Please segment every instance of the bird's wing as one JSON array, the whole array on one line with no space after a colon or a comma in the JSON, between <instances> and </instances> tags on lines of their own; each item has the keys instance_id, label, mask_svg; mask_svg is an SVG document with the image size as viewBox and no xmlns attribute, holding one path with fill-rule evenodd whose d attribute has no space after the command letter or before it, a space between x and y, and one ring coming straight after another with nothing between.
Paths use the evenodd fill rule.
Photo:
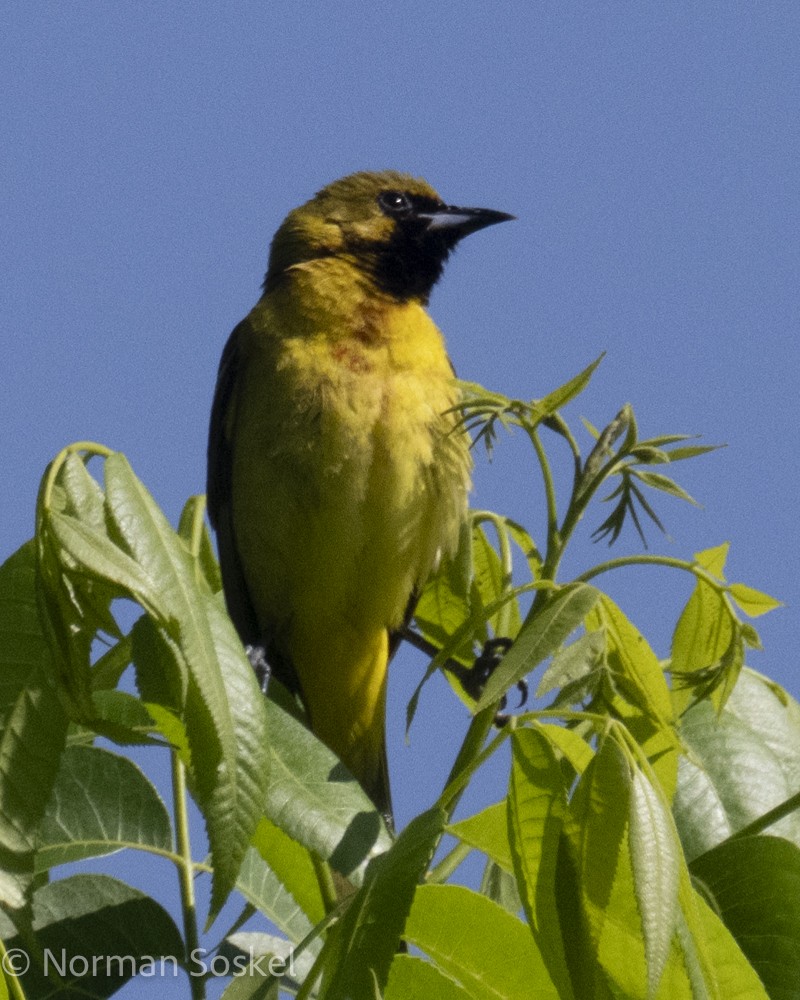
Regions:
<instances>
[{"instance_id":1,"label":"bird's wing","mask_svg":"<svg viewBox=\"0 0 800 1000\"><path fill-rule=\"evenodd\" d=\"M244 320L232 332L224 348L220 363L211 414L208 444L207 487L207 504L210 521L217 534L219 557L225 588L226 601L230 615L244 644L254 646L260 643L258 624L244 576L235 538L231 497L232 491L232 451L231 436L236 414L237 381L240 368L239 344L243 329L248 320Z\"/></svg>"}]
</instances>

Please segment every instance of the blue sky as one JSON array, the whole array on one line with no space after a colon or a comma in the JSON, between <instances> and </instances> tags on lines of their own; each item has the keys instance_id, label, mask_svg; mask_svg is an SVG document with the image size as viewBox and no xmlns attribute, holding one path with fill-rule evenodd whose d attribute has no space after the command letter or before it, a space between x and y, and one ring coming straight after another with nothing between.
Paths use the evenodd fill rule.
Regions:
<instances>
[{"instance_id":1,"label":"blue sky","mask_svg":"<svg viewBox=\"0 0 800 1000\"><path fill-rule=\"evenodd\" d=\"M512 211L519 220L470 237L452 260L431 305L461 376L516 396L544 396L605 350L607 358L570 416L605 424L626 400L634 404L642 433L688 432L728 448L674 470L703 510L666 499L658 504L671 540L650 533L652 549L680 557L730 539L729 576L769 591L788 605L761 622L766 650L750 662L800 696L795 639L798 596L796 388L798 375L800 162L800 7L793 3L622 4L512 2L456 4L342 2L324 9L277 0L230 5L26 3L2 13L0 189L4 192L1 303L5 365L0 451L5 474L0 555L7 556L31 534L36 487L47 461L69 441L89 438L122 450L173 521L187 496L204 490L206 430L218 358L228 332L256 301L272 234L286 212L327 182L354 169L394 168L425 176L448 201ZM395 796L401 823L429 802L440 786L467 720L441 680L428 687L408 748L403 743L403 707L425 664L404 652L393 667L390 728ZM522 439L501 442L494 465L479 464L474 504L511 513L541 537L543 503ZM662 655L688 585L649 569L604 582ZM587 536L607 512L599 509L580 535L567 569L576 572L606 555ZM480 786L484 803L500 796L501 766ZM641 549L630 531L617 545L617 555ZM157 996L138 982L125 995Z\"/></svg>"}]
</instances>

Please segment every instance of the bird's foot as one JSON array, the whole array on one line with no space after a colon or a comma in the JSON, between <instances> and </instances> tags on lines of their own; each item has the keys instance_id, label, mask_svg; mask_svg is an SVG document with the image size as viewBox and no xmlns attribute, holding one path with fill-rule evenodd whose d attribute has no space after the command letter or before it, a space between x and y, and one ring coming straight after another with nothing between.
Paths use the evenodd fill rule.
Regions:
<instances>
[{"instance_id":1,"label":"bird's foot","mask_svg":"<svg viewBox=\"0 0 800 1000\"><path fill-rule=\"evenodd\" d=\"M252 667L256 675L262 693L266 694L271 674L271 668L267 660L265 647L259 645L246 645L245 651Z\"/></svg>"},{"instance_id":2,"label":"bird's foot","mask_svg":"<svg viewBox=\"0 0 800 1000\"><path fill-rule=\"evenodd\" d=\"M465 691L477 701L480 697L488 681L514 642L508 637L495 637L487 641L471 669L464 671L460 678ZM507 723L509 716L503 713L506 706L507 699L504 694L500 703L500 709L495 717L495 726L502 727ZM528 695L528 682L523 678L515 684L520 694L519 708L526 703Z\"/></svg>"}]
</instances>

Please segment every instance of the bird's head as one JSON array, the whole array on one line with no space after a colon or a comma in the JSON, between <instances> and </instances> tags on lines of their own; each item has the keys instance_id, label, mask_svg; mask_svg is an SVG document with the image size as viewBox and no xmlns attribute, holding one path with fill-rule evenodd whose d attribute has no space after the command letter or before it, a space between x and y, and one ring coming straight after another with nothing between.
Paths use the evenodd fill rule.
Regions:
<instances>
[{"instance_id":1,"label":"bird's head","mask_svg":"<svg viewBox=\"0 0 800 1000\"><path fill-rule=\"evenodd\" d=\"M509 214L487 209L460 208L446 204L428 183L397 171L355 173L326 186L309 201L290 213L274 237L265 285L268 291L291 266L322 258L339 257L348 259L379 290L401 301L414 298L426 302L450 252L464 236L490 225L514 218Z\"/></svg>"}]
</instances>

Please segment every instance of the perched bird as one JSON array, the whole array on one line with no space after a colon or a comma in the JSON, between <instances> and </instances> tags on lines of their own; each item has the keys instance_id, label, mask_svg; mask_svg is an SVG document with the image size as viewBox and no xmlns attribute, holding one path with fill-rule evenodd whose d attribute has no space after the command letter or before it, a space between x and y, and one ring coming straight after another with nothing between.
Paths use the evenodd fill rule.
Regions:
<instances>
[{"instance_id":1,"label":"perched bird","mask_svg":"<svg viewBox=\"0 0 800 1000\"><path fill-rule=\"evenodd\" d=\"M450 252L463 236L513 217L493 210L449 207L425 181L389 171L356 173L332 183L288 216L274 237L261 300L232 333L222 355L211 418L208 452L208 511L217 534L226 605L244 644L266 659L270 672L301 697L313 732L339 756L384 815L391 813L385 746L386 667L417 596L440 557L453 552L465 514L470 478L469 441L451 410L459 395L442 336L424 308Z\"/></svg>"}]
</instances>

